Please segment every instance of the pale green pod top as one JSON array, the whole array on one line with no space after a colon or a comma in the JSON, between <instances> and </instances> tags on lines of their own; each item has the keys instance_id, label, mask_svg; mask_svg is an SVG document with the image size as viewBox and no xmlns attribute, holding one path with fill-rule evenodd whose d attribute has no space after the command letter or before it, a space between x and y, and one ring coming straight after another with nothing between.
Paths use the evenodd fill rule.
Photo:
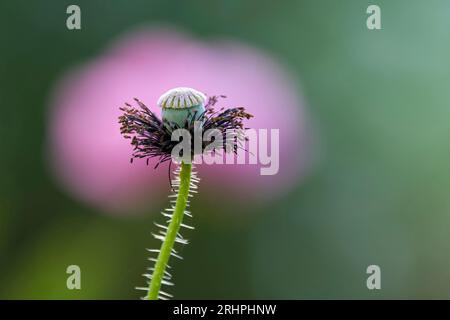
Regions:
<instances>
[{"instance_id":1,"label":"pale green pod top","mask_svg":"<svg viewBox=\"0 0 450 320\"><path fill-rule=\"evenodd\" d=\"M163 121L176 122L180 127L184 127L186 120L193 121L199 119L204 112L207 98L204 94L194 89L185 87L178 87L170 90L163 94L159 99L157 103L162 109L162 117Z\"/></svg>"}]
</instances>

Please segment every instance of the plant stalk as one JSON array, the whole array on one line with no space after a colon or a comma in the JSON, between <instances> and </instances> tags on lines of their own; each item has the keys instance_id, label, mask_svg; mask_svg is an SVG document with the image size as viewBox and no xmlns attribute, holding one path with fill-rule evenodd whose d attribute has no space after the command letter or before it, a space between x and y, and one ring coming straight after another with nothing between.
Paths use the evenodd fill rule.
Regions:
<instances>
[{"instance_id":1,"label":"plant stalk","mask_svg":"<svg viewBox=\"0 0 450 320\"><path fill-rule=\"evenodd\" d=\"M164 274L166 268L178 233L182 222L187 203L189 193L192 167L192 164L181 163L180 178L180 182L177 199L171 220L166 233L165 239L163 242L155 264L154 271L150 280L148 293L146 298L149 300L158 300L160 289Z\"/></svg>"}]
</instances>

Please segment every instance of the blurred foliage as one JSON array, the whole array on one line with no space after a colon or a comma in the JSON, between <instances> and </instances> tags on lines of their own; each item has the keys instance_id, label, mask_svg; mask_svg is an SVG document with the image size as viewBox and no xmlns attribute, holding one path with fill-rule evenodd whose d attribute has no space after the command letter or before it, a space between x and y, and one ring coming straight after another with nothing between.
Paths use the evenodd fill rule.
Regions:
<instances>
[{"instance_id":1,"label":"blurred foliage","mask_svg":"<svg viewBox=\"0 0 450 320\"><path fill-rule=\"evenodd\" d=\"M144 282L140 276L147 265L145 248L157 245L150 235L154 216L110 217L83 206L61 191L49 174L44 153L46 137L46 105L49 92L59 77L68 69L96 55L119 34L140 24L167 23L186 29L201 38L232 37L259 47L271 53L301 80L303 93L316 128L319 156L313 173L285 198L264 208L257 206L234 207L232 214L221 208L217 215L211 215L211 208L217 211L215 203L196 199L194 203L196 231L189 235L193 243L183 249L184 261L176 264L174 295L181 298L450 298L449 216L450 164L450 89L450 32L450 2L445 0L415 1L318 0L260 1L143 1L19 1L0 2L0 151L0 298L39 298L135 299L140 295L132 288ZM82 32L70 32L65 28L66 7L74 2L82 7ZM382 9L382 31L368 31L365 23L367 6L375 1ZM82 268L82 291L66 290L66 266L77 263ZM367 291L365 269L370 264L381 265L382 291Z\"/></svg>"}]
</instances>

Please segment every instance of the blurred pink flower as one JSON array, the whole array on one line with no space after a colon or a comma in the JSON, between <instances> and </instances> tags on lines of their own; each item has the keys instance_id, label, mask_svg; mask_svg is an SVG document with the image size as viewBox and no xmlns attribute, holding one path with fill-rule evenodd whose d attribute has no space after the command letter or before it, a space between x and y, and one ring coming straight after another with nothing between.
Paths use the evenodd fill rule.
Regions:
<instances>
[{"instance_id":1,"label":"blurred pink flower","mask_svg":"<svg viewBox=\"0 0 450 320\"><path fill-rule=\"evenodd\" d=\"M156 106L157 97L172 87L185 86L195 88L209 95L224 94L229 98L220 100L218 106L244 106L255 117L246 123L250 128L280 128L280 172L273 176L261 176L257 165L202 165L199 171L202 193L213 190L230 193L229 199L258 199L269 200L279 195L296 183L304 171L307 160L305 118L296 83L267 55L256 49L235 41L200 42L184 34L166 29L149 30L145 29L128 34L118 41L101 56L67 74L55 89L51 102L49 125L49 152L52 171L66 190L80 200L106 211L120 213L133 208L139 204L153 202L167 194L169 188L167 166L153 171L154 161L147 167L144 160L130 164L131 146L120 134L117 118L120 114L119 107L137 97L159 115L160 111Z\"/></svg>"}]
</instances>

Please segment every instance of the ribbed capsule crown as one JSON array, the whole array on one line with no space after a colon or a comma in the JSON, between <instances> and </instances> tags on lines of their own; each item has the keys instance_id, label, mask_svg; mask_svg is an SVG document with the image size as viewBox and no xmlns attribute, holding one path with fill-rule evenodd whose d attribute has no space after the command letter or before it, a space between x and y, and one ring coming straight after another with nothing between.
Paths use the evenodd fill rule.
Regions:
<instances>
[{"instance_id":1,"label":"ribbed capsule crown","mask_svg":"<svg viewBox=\"0 0 450 320\"><path fill-rule=\"evenodd\" d=\"M206 101L206 95L194 89L186 87L178 87L170 90L165 93L159 98L157 103L161 108L166 109L183 109L190 108L196 106L204 106Z\"/></svg>"}]
</instances>

